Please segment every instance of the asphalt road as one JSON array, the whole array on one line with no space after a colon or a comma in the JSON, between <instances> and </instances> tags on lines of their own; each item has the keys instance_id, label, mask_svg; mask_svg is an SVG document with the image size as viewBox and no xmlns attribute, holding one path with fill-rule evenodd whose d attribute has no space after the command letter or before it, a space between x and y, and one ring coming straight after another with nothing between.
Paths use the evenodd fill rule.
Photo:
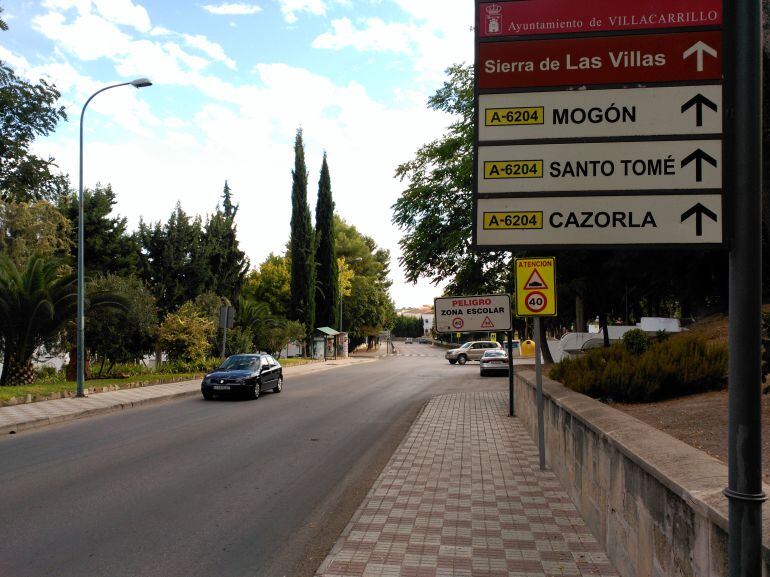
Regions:
<instances>
[{"instance_id":1,"label":"asphalt road","mask_svg":"<svg viewBox=\"0 0 770 577\"><path fill-rule=\"evenodd\" d=\"M181 400L78 421L0 439L0 574L4 577L254 577L311 577L428 398L450 391L507 389L507 377L478 378L478 363L449 366L440 349L418 344L400 346L403 355L361 365L287 378L282 394L265 394L256 401L204 401L200 398Z\"/></svg>"}]
</instances>

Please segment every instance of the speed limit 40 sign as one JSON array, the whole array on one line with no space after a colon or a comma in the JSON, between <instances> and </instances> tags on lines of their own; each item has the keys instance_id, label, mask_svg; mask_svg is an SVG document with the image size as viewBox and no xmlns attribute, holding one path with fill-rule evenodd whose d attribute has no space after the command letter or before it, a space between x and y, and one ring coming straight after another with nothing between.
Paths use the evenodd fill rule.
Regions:
<instances>
[{"instance_id":1,"label":"speed limit 40 sign","mask_svg":"<svg viewBox=\"0 0 770 577\"><path fill-rule=\"evenodd\" d=\"M516 274L516 314L521 317L538 316L557 316L557 305L555 279L555 258L528 258L515 260Z\"/></svg>"}]
</instances>

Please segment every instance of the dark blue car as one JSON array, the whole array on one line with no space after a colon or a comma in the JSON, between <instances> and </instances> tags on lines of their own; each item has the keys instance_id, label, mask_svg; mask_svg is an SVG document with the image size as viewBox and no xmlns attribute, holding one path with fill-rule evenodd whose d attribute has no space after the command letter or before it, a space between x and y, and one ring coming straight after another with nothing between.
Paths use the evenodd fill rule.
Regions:
<instances>
[{"instance_id":1,"label":"dark blue car","mask_svg":"<svg viewBox=\"0 0 770 577\"><path fill-rule=\"evenodd\" d=\"M282 366L271 356L264 353L255 354L242 354L230 356L213 372L205 376L201 385L201 391L204 399L209 400L218 395L246 395L256 400L263 391L281 392L283 383Z\"/></svg>"}]
</instances>

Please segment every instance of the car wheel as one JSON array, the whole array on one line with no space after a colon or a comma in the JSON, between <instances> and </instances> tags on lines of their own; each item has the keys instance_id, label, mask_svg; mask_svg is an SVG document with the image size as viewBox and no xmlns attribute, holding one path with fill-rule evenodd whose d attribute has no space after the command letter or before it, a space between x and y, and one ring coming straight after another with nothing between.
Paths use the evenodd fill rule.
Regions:
<instances>
[{"instance_id":1,"label":"car wheel","mask_svg":"<svg viewBox=\"0 0 770 577\"><path fill-rule=\"evenodd\" d=\"M202 393L204 400L211 400L215 397L214 396L212 392L207 390L203 390Z\"/></svg>"},{"instance_id":2,"label":"car wheel","mask_svg":"<svg viewBox=\"0 0 770 577\"><path fill-rule=\"evenodd\" d=\"M272 390L273 393L280 393L282 390L282 386L283 380L282 376L279 376L278 381L277 379L276 385Z\"/></svg>"},{"instance_id":3,"label":"car wheel","mask_svg":"<svg viewBox=\"0 0 770 577\"><path fill-rule=\"evenodd\" d=\"M482 377L486 376L486 372L482 370L480 370L480 377Z\"/></svg>"},{"instance_id":4,"label":"car wheel","mask_svg":"<svg viewBox=\"0 0 770 577\"><path fill-rule=\"evenodd\" d=\"M467 356L465 355L459 355L457 361L460 365L462 365L466 364L467 360Z\"/></svg>"},{"instance_id":5,"label":"car wheel","mask_svg":"<svg viewBox=\"0 0 770 577\"><path fill-rule=\"evenodd\" d=\"M260 383L256 382L253 387L252 391L251 392L251 397L254 401L260 397Z\"/></svg>"},{"instance_id":6,"label":"car wheel","mask_svg":"<svg viewBox=\"0 0 770 577\"><path fill-rule=\"evenodd\" d=\"M454 365L458 362L457 361L456 359L452 359L448 360L448 361L450 365Z\"/></svg>"}]
</instances>

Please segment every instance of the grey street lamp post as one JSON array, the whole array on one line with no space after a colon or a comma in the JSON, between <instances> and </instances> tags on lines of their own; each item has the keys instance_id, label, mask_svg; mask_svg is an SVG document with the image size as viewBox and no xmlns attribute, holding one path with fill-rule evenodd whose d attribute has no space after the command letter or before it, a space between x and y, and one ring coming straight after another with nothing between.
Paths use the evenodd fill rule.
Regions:
<instances>
[{"instance_id":1,"label":"grey street lamp post","mask_svg":"<svg viewBox=\"0 0 770 577\"><path fill-rule=\"evenodd\" d=\"M132 81L110 85L99 90L90 96L83 106L80 118L79 163L79 184L78 241L77 286L77 317L76 321L77 341L77 397L84 397L84 390L85 349L84 338L84 219L83 184L83 120L86 109L91 100L99 94L107 90L123 86L131 85L138 89L151 86L151 81L146 78L139 78Z\"/></svg>"},{"instance_id":2,"label":"grey street lamp post","mask_svg":"<svg viewBox=\"0 0 770 577\"><path fill-rule=\"evenodd\" d=\"M343 269L339 271L338 277L339 281L339 332L342 333L343 322L342 317L342 297L343 299L342 290L342 273ZM350 262L358 262L364 259L361 257L357 257L350 260Z\"/></svg>"}]
</instances>

